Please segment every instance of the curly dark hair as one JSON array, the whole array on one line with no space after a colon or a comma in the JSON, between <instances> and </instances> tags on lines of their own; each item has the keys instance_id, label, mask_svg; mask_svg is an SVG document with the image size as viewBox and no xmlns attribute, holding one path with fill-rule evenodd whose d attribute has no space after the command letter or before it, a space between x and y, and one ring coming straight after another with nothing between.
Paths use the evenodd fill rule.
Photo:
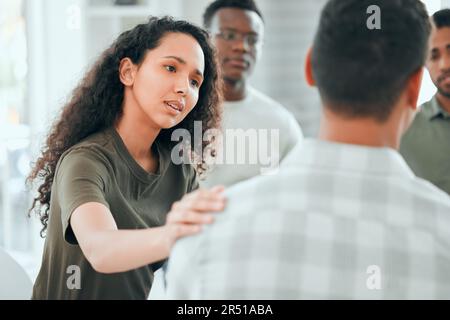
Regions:
<instances>
[{"instance_id":1,"label":"curly dark hair","mask_svg":"<svg viewBox=\"0 0 450 320\"><path fill-rule=\"evenodd\" d=\"M205 61L204 80L200 88L198 101L195 108L175 127L161 130L156 140L170 147L174 147L178 142L171 140L172 132L179 128L187 129L194 137L194 121L202 121L202 135L209 129L218 129L220 124L221 110L220 106L221 98L221 90L219 71L215 53L206 31L188 22L166 16L161 18L150 17L148 23L140 24L130 30L123 32L117 39L99 58L74 90L68 103L63 107L60 117L56 120L51 129L41 154L28 177L26 182L31 183L37 179L42 179L36 196L29 211L29 217L33 210L40 218L42 224L41 237L45 237L45 233L49 216L51 190L58 161L64 152L88 136L112 126L121 117L124 97L124 86L119 78L119 69L120 61L126 57L130 58L134 64L138 65L143 62L146 52L159 46L162 38L168 33L182 33L190 35L196 39L203 51ZM207 148L215 152L211 142L202 140L192 143L189 151L193 154L196 149L195 143L202 143L201 149ZM196 163L197 172L201 173L205 171L207 166L204 160ZM198 158L203 159L203 155L194 155Z\"/></svg>"}]
</instances>

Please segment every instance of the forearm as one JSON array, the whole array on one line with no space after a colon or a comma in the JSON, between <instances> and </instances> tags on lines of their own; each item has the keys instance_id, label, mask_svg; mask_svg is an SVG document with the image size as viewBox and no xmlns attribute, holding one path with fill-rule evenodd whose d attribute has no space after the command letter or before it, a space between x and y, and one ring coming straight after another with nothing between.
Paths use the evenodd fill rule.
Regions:
<instances>
[{"instance_id":1,"label":"forearm","mask_svg":"<svg viewBox=\"0 0 450 320\"><path fill-rule=\"evenodd\" d=\"M119 230L111 213L107 207L100 203L90 202L79 206L72 214L70 221L75 236L85 257L96 271L103 273L113 273L122 272L138 268L167 258L176 239L196 234L200 231L203 224L212 223L213 217L211 212L222 211L225 205L225 199L222 194L223 186L217 186L209 190L198 190L184 196L181 201L174 202L171 210L167 215L165 226L138 230Z\"/></svg>"},{"instance_id":2,"label":"forearm","mask_svg":"<svg viewBox=\"0 0 450 320\"><path fill-rule=\"evenodd\" d=\"M115 230L96 232L89 241L89 255L88 259L95 270L102 273L111 273L122 272L138 268L163 259L167 258L169 254L172 242L168 235L167 227L157 227L153 228L138 230Z\"/></svg>"}]
</instances>

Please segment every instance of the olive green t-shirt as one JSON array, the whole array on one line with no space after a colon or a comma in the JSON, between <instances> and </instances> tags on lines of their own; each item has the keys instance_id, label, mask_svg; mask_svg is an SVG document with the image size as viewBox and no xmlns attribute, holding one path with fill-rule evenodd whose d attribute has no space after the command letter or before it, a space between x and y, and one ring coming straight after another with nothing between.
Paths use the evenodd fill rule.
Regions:
<instances>
[{"instance_id":1,"label":"olive green t-shirt","mask_svg":"<svg viewBox=\"0 0 450 320\"><path fill-rule=\"evenodd\" d=\"M113 127L101 132L91 135L65 152L58 162L52 187L47 234L44 249L42 265L33 289L33 299L146 299L150 291L153 280L154 271L161 266L161 262L149 265L130 271L111 274L103 274L95 271L82 253L70 225L70 216L75 209L84 203L91 202L100 202L109 208L119 229L139 229L155 227L163 225L172 204L184 195L198 187L195 171L190 164L175 165L171 160L171 150L156 141L152 147L159 157L159 167L156 174L148 173L137 163L128 151L120 136Z\"/></svg>"},{"instance_id":2,"label":"olive green t-shirt","mask_svg":"<svg viewBox=\"0 0 450 320\"><path fill-rule=\"evenodd\" d=\"M400 147L400 152L413 171L417 176L429 181L450 195L450 114L443 109L439 104L435 96L430 100L422 105L411 126L403 136Z\"/></svg>"}]
</instances>

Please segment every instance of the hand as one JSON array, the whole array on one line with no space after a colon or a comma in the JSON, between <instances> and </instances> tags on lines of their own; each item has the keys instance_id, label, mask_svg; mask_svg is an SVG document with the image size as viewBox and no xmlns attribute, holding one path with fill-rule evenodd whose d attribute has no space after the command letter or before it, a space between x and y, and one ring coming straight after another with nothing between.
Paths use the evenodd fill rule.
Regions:
<instances>
[{"instance_id":1,"label":"hand","mask_svg":"<svg viewBox=\"0 0 450 320\"><path fill-rule=\"evenodd\" d=\"M169 232L170 248L176 240L182 237L195 234L201 231L203 224L209 224L214 221L213 212L217 212L221 211L225 208L226 200L225 196L223 195L224 187L222 186L217 186L210 189L199 189L191 193L185 195L181 200L174 203L171 208L171 211L168 213L165 226Z\"/></svg>"}]
</instances>

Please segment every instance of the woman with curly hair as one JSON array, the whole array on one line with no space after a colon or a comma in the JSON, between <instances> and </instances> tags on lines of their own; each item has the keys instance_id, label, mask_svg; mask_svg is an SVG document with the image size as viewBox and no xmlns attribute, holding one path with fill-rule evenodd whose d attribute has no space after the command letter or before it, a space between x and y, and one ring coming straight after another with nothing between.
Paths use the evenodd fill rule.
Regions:
<instances>
[{"instance_id":1,"label":"woman with curly hair","mask_svg":"<svg viewBox=\"0 0 450 320\"><path fill-rule=\"evenodd\" d=\"M215 56L207 35L203 30L187 22L165 18L154 18L123 33L103 54L74 91L71 99L63 109L60 119L55 123L47 139L45 147L28 179L32 181L42 179L31 209L37 211L43 224L42 234L46 234L42 265L33 290L33 299L146 299L151 288L154 272L168 256L171 248L178 238L199 232L203 224L213 222L212 212L221 211L225 204L222 187L197 191L196 170L188 163L175 164L171 159L171 151L178 142L170 140L174 129L185 129L193 136L195 121L202 121L202 132L219 127L220 109L219 77ZM199 162L197 170L203 170L206 162ZM194 143L188 151L193 154L197 147ZM208 146L209 141L200 141L203 147Z\"/></svg>"}]
</instances>

